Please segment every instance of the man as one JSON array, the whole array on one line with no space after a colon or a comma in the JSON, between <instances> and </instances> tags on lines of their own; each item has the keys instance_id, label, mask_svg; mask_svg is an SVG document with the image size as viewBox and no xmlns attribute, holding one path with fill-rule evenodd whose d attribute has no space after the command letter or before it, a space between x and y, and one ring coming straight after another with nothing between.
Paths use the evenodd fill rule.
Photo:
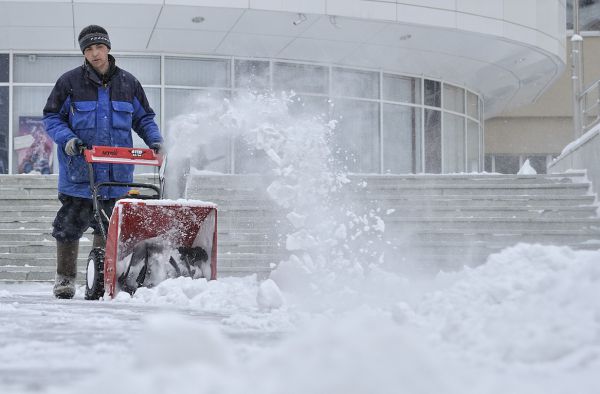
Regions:
<instances>
[{"instance_id":1,"label":"man","mask_svg":"<svg viewBox=\"0 0 600 394\"><path fill-rule=\"evenodd\" d=\"M85 58L84 64L62 75L55 84L44 109L44 123L47 132L57 145L59 169L58 189L61 206L53 223L53 236L57 242L57 270L53 294L58 298L73 298L75 291L76 265L80 238L90 226L94 228L93 247L104 246L98 222L94 221L87 164L82 155L82 149L93 145L106 146L132 147L132 127L148 146L158 152L163 141L158 127L154 120L155 114L149 104L140 82L131 74L117 67L113 56L109 55L111 44L107 31L100 26L91 25L84 28L79 35L79 44ZM120 164L94 164L95 182L133 182L133 166ZM117 198L125 194L126 187L103 187L100 191L101 205L109 216Z\"/></svg>"}]
</instances>

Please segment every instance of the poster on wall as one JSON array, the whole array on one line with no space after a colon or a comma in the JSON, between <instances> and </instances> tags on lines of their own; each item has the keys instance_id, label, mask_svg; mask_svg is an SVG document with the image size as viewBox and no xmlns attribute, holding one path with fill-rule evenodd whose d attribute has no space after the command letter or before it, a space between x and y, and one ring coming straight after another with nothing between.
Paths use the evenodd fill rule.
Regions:
<instances>
[{"instance_id":1,"label":"poster on wall","mask_svg":"<svg viewBox=\"0 0 600 394\"><path fill-rule=\"evenodd\" d=\"M34 173L45 174L50 174L52 171L53 142L45 131L44 125L41 117L37 116L23 116L19 118L19 128L18 133L13 142L14 150L17 156L18 174L25 174Z\"/></svg>"}]
</instances>

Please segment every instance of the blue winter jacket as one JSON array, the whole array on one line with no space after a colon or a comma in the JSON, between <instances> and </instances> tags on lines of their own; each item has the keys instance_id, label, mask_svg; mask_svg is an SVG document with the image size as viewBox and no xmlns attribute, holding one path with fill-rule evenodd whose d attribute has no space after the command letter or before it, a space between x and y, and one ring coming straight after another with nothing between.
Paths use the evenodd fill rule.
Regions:
<instances>
[{"instance_id":1,"label":"blue winter jacket","mask_svg":"<svg viewBox=\"0 0 600 394\"><path fill-rule=\"evenodd\" d=\"M92 198L87 164L82 155L74 156L67 156L64 149L68 141L76 137L82 140L86 146L99 145L106 146L133 147L131 128L149 145L163 140L154 119L155 114L150 106L140 83L133 75L115 66L113 57L109 55L111 66L110 77L103 81L87 63L64 74L57 81L47 101L44 111L44 123L47 132L57 145L59 169L58 192L75 197ZM122 164L94 164L95 182L133 182L133 166ZM128 189L121 187L103 187L100 191L101 199L121 197Z\"/></svg>"}]
</instances>

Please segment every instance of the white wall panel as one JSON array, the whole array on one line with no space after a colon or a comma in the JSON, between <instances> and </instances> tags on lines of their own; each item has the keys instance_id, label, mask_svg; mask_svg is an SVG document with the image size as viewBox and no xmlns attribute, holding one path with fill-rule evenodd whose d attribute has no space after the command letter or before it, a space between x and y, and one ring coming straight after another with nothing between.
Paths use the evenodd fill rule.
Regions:
<instances>
[{"instance_id":1,"label":"white wall panel","mask_svg":"<svg viewBox=\"0 0 600 394\"><path fill-rule=\"evenodd\" d=\"M397 0L396 3L400 5L413 5L422 7L433 8L437 8L449 10L455 10L456 6L456 0Z\"/></svg>"},{"instance_id":2,"label":"white wall panel","mask_svg":"<svg viewBox=\"0 0 600 394\"><path fill-rule=\"evenodd\" d=\"M447 10L437 9L425 9L422 7L397 4L397 20L402 22L436 26L439 27L455 28L457 24L456 16L456 12Z\"/></svg>"},{"instance_id":3,"label":"white wall panel","mask_svg":"<svg viewBox=\"0 0 600 394\"><path fill-rule=\"evenodd\" d=\"M227 8L248 8L249 4L249 0L165 0L165 5L174 5L197 6L224 7Z\"/></svg>"},{"instance_id":4,"label":"white wall panel","mask_svg":"<svg viewBox=\"0 0 600 394\"><path fill-rule=\"evenodd\" d=\"M196 53L212 53L223 39L225 32L201 31L178 30L172 29L162 29L154 32L148 49L171 52Z\"/></svg>"},{"instance_id":5,"label":"white wall panel","mask_svg":"<svg viewBox=\"0 0 600 394\"><path fill-rule=\"evenodd\" d=\"M537 41L537 31L517 24L505 22L503 23L504 37L512 40L535 46Z\"/></svg>"},{"instance_id":6,"label":"white wall panel","mask_svg":"<svg viewBox=\"0 0 600 394\"><path fill-rule=\"evenodd\" d=\"M498 36L503 36L503 24L502 20L485 17L481 17L481 16L463 13L457 13L457 29Z\"/></svg>"},{"instance_id":7,"label":"white wall panel","mask_svg":"<svg viewBox=\"0 0 600 394\"><path fill-rule=\"evenodd\" d=\"M302 60L309 56L319 62L333 62L338 63L345 57L355 50L357 46L355 43L328 41L302 38L298 38L293 41L282 51L278 55L278 57L285 58Z\"/></svg>"},{"instance_id":8,"label":"white wall panel","mask_svg":"<svg viewBox=\"0 0 600 394\"><path fill-rule=\"evenodd\" d=\"M117 27L109 29L112 51L134 51L139 50L140 47L145 48L150 38L152 31L152 27L134 28L136 29L118 28ZM76 29L77 35L82 27Z\"/></svg>"},{"instance_id":9,"label":"white wall panel","mask_svg":"<svg viewBox=\"0 0 600 394\"><path fill-rule=\"evenodd\" d=\"M355 0L327 0L326 6L327 4L326 15L336 15L370 19L387 20L391 21L396 20L396 6L395 2L387 2Z\"/></svg>"},{"instance_id":10,"label":"white wall panel","mask_svg":"<svg viewBox=\"0 0 600 394\"><path fill-rule=\"evenodd\" d=\"M73 29L61 27L42 27L35 29L28 27L7 27L0 30L1 37L0 42L6 44L1 47L13 49L58 50L67 48L74 49Z\"/></svg>"},{"instance_id":11,"label":"white wall panel","mask_svg":"<svg viewBox=\"0 0 600 394\"><path fill-rule=\"evenodd\" d=\"M103 26L121 27L125 28L146 27L153 27L159 14L161 7L159 4L150 5L134 4L101 4L97 2L95 3L78 3L74 5L74 18L76 25L85 26L92 24L97 24Z\"/></svg>"},{"instance_id":12,"label":"white wall panel","mask_svg":"<svg viewBox=\"0 0 600 394\"><path fill-rule=\"evenodd\" d=\"M264 9L274 11L281 11L285 10L284 7L283 0L249 0L249 8L258 9Z\"/></svg>"},{"instance_id":13,"label":"white wall panel","mask_svg":"<svg viewBox=\"0 0 600 394\"><path fill-rule=\"evenodd\" d=\"M273 57L293 39L286 36L275 36L257 35L245 33L229 33L216 49L216 53L226 55L233 55L251 57Z\"/></svg>"},{"instance_id":14,"label":"white wall panel","mask_svg":"<svg viewBox=\"0 0 600 394\"><path fill-rule=\"evenodd\" d=\"M559 53L566 50L565 49L561 44L561 43L545 34L537 32L536 35L536 46L537 46L551 53Z\"/></svg>"},{"instance_id":15,"label":"white wall panel","mask_svg":"<svg viewBox=\"0 0 600 394\"><path fill-rule=\"evenodd\" d=\"M296 24L293 22L299 20L298 15L291 13L270 11L248 10L241 17L233 28L232 32L271 35L290 36L297 36L301 34L311 26L320 16L305 15L306 20Z\"/></svg>"},{"instance_id":16,"label":"white wall panel","mask_svg":"<svg viewBox=\"0 0 600 394\"><path fill-rule=\"evenodd\" d=\"M503 18L503 1L493 1L471 0L456 0L456 9L458 12L471 14L490 18L501 19Z\"/></svg>"},{"instance_id":17,"label":"white wall panel","mask_svg":"<svg viewBox=\"0 0 600 394\"><path fill-rule=\"evenodd\" d=\"M31 4L11 2L12 3L0 3L0 22L2 26L52 26L56 27L61 26L65 27L72 26L72 21L71 4L59 3L44 3L35 5L36 12L31 12ZM51 19L48 15L52 15Z\"/></svg>"},{"instance_id":18,"label":"white wall panel","mask_svg":"<svg viewBox=\"0 0 600 394\"><path fill-rule=\"evenodd\" d=\"M152 4L156 5L160 5L164 2L160 0L125 0L127 1L123 1L120 3L135 4L148 5ZM114 0L97 0L93 1L87 0L72 0L73 3L78 3L80 4L85 3L108 4L113 4L117 2ZM69 3L71 2L70 0Z\"/></svg>"},{"instance_id":19,"label":"white wall panel","mask_svg":"<svg viewBox=\"0 0 600 394\"><path fill-rule=\"evenodd\" d=\"M375 34L385 28L380 22L343 17L329 17L323 16L312 25L310 29L304 32L301 36L306 38L323 39L338 41L361 42L368 40Z\"/></svg>"},{"instance_id":20,"label":"white wall panel","mask_svg":"<svg viewBox=\"0 0 600 394\"><path fill-rule=\"evenodd\" d=\"M547 1L538 1L537 4L536 16L537 24L537 29L544 33L549 35L553 37L558 37L561 31L561 25L565 25L567 21L563 20L560 24L556 22L559 20L560 12L558 7L548 7ZM556 2L557 0L553 0Z\"/></svg>"},{"instance_id":21,"label":"white wall panel","mask_svg":"<svg viewBox=\"0 0 600 394\"><path fill-rule=\"evenodd\" d=\"M243 9L209 7L177 6L170 5L163 8L156 27L161 28L188 29L199 30L228 31L231 27L238 19L244 11ZM198 16L204 18L204 22L198 23L193 23L191 19Z\"/></svg>"},{"instance_id":22,"label":"white wall panel","mask_svg":"<svg viewBox=\"0 0 600 394\"><path fill-rule=\"evenodd\" d=\"M326 7L326 0L305 0L301 1L293 0L249 0L249 7L253 9L260 9L307 13L324 14Z\"/></svg>"},{"instance_id":23,"label":"white wall panel","mask_svg":"<svg viewBox=\"0 0 600 394\"><path fill-rule=\"evenodd\" d=\"M534 28L537 26L537 0L529 0L525 1L521 0L504 0L504 21ZM544 0L545 4L554 3L555 0Z\"/></svg>"}]
</instances>

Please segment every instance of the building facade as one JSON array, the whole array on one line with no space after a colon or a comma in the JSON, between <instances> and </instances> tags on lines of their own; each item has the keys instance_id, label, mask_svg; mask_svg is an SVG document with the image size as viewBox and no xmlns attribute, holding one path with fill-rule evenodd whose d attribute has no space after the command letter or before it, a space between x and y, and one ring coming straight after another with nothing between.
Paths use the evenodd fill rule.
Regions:
<instances>
[{"instance_id":1,"label":"building facade","mask_svg":"<svg viewBox=\"0 0 600 394\"><path fill-rule=\"evenodd\" d=\"M338 121L334 140L350 173L447 173L484 171L486 149L494 139L485 129L485 121L539 99L560 77L566 65L566 5L564 0L457 0L388 1L368 0L139 0L114 3L82 1L0 1L0 173L55 173L54 146L45 136L40 120L43 105L54 83L62 73L83 63L77 44L79 30L89 24L100 24L108 30L118 65L136 75L143 84L164 134L169 134L169 121L183 112L193 97L205 94L224 99L246 89L293 92L302 104L301 111L310 111ZM205 169L227 173L240 173L248 170L234 142Z\"/></svg>"},{"instance_id":2,"label":"building facade","mask_svg":"<svg viewBox=\"0 0 600 394\"><path fill-rule=\"evenodd\" d=\"M502 113L495 117L486 119L485 170L491 172L516 173L525 160L529 159L538 172L545 172L547 167L561 152L566 146L579 136L574 132L573 119L571 57L567 56L567 69L552 87L545 92L534 102ZM580 0L580 28L583 39L583 86L591 88L583 107L587 123L597 121L600 116L600 88L593 86L600 78L600 0ZM571 0L567 4L567 28L572 29L572 13ZM571 29L567 33L567 43L566 54L571 54Z\"/></svg>"}]
</instances>

